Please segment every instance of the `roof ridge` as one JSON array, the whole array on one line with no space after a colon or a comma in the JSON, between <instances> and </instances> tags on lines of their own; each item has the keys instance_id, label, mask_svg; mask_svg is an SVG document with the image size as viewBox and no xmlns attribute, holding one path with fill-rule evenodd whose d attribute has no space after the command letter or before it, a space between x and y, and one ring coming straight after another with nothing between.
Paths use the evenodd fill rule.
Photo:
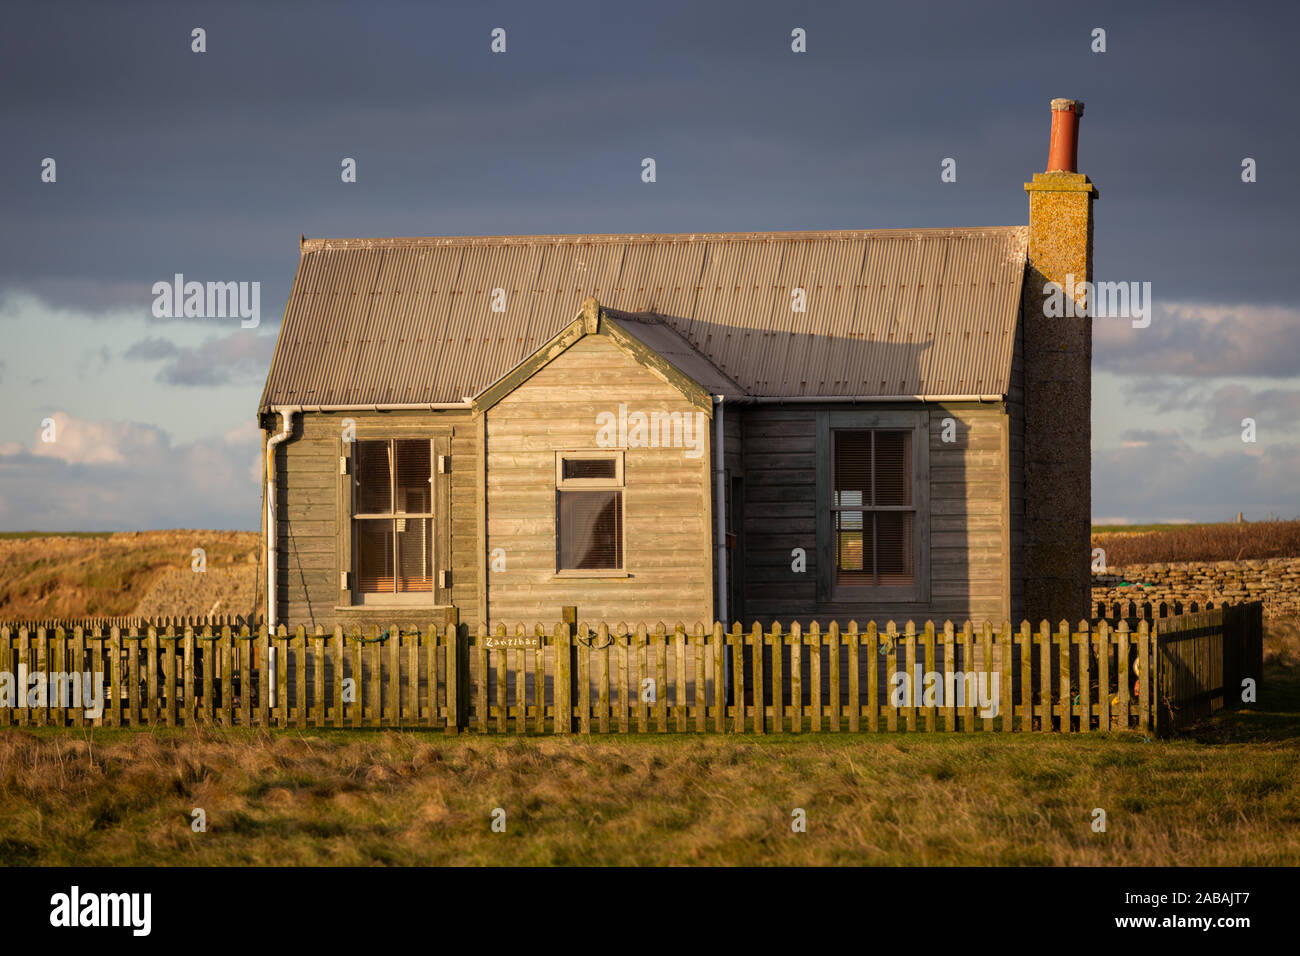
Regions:
<instances>
[{"instance_id":1,"label":"roof ridge","mask_svg":"<svg viewBox=\"0 0 1300 956\"><path fill-rule=\"evenodd\" d=\"M300 238L301 253L337 250L399 248L427 246L538 244L586 244L777 241L782 240L839 239L974 238L1011 233L1027 229L1024 225L1006 226L885 228L877 229L803 230L732 232L649 233L531 234L466 236Z\"/></svg>"}]
</instances>

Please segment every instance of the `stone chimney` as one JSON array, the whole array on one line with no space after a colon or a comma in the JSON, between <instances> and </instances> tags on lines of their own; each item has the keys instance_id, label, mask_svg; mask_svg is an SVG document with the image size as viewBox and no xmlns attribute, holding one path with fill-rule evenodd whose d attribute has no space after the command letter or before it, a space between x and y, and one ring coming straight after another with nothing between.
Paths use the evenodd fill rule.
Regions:
<instances>
[{"instance_id":1,"label":"stone chimney","mask_svg":"<svg viewBox=\"0 0 1300 956\"><path fill-rule=\"evenodd\" d=\"M1099 194L1086 175L1077 171L1078 129L1085 105L1077 100L1053 99L1048 169L1024 185L1029 197L1029 230L1026 278L1023 293L1020 349L1024 402L1024 494L1023 535L1015 535L1016 515L1012 512L1013 540L1024 540L1024 614L1037 625L1040 620L1075 622L1090 615L1091 516L1090 443L1092 320L1086 312L1091 303L1073 287L1092 280L1093 201ZM1049 303L1054 284L1063 290Z\"/></svg>"}]
</instances>

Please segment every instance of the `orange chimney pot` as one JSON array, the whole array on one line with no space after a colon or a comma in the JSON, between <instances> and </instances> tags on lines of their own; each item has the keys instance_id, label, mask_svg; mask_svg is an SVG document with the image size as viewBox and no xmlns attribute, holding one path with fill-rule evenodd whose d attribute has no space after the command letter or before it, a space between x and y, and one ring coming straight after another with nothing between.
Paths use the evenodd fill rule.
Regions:
<instances>
[{"instance_id":1,"label":"orange chimney pot","mask_svg":"<svg viewBox=\"0 0 1300 956\"><path fill-rule=\"evenodd\" d=\"M1084 106L1082 101L1059 98L1051 100L1052 116L1051 136L1047 172L1077 172L1077 152L1079 120L1083 114Z\"/></svg>"}]
</instances>

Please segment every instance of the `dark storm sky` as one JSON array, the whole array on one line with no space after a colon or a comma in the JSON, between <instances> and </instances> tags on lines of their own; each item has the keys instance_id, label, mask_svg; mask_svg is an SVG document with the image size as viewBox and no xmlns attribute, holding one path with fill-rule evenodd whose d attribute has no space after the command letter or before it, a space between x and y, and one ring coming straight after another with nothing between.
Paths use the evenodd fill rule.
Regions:
<instances>
[{"instance_id":1,"label":"dark storm sky","mask_svg":"<svg viewBox=\"0 0 1300 956\"><path fill-rule=\"evenodd\" d=\"M1226 517L1229 511L1300 513L1300 335L1290 288L1297 254L1296 9L1294 4L764 3L4 3L0 46L0 335L0 528L257 526L253 415L303 233L309 236L711 231L993 225L1026 222L1025 181L1045 166L1051 97L1084 99L1079 167L1098 185L1095 264L1098 278L1151 281L1157 309L1150 335L1098 341L1094 370L1094 516L1139 519ZM179 272L201 279L261 281L263 322L255 332L152 318L150 286ZM1177 467L1178 481L1114 480L1115 471ZM1245 448L1231 423L1254 412L1261 440ZM45 448L37 434L52 415L70 439ZM357 159L358 182L340 183L341 158ZM940 160L957 159L957 183L940 182ZM492 28L506 29L507 53L490 53ZM792 28L807 30L807 54L790 51ZM40 182L42 158L57 160L57 183ZM191 52L191 28L207 30L207 53ZM1258 183L1241 182L1242 158L1257 160ZM658 182L641 183L640 162L655 157ZM1106 53L1091 52L1093 28L1106 30Z\"/></svg>"}]
</instances>

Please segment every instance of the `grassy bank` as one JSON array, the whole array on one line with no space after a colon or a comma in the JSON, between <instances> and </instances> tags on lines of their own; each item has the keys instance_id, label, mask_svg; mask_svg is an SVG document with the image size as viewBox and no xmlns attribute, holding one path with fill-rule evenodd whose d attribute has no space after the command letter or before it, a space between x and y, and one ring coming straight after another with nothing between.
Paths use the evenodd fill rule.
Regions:
<instances>
[{"instance_id":1,"label":"grassy bank","mask_svg":"<svg viewBox=\"0 0 1300 956\"><path fill-rule=\"evenodd\" d=\"M205 583L191 571L194 548L204 548L208 573L238 572L250 593L256 577L260 543L257 533L177 530L104 534L92 533L35 538L19 532L0 536L0 620L101 615L130 615L161 577L170 574L178 579L168 614L205 614L213 603L204 590L192 586ZM246 606L223 607L222 611L246 614ZM198 590L203 599L198 601L189 591ZM252 606L251 598L242 605Z\"/></svg>"}]
</instances>

